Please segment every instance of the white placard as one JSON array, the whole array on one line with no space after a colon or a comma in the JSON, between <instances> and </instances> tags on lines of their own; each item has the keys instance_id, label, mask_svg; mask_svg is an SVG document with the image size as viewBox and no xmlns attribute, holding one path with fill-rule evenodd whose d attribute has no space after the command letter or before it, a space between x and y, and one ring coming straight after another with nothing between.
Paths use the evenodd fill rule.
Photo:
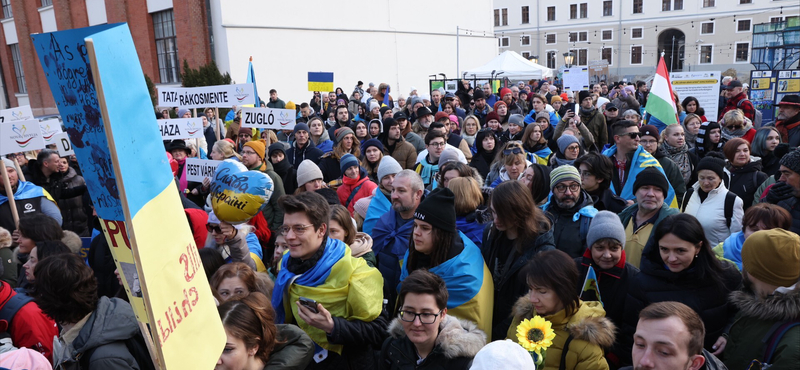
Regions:
<instances>
[{"instance_id":1,"label":"white placard","mask_svg":"<svg viewBox=\"0 0 800 370\"><path fill-rule=\"evenodd\" d=\"M39 124L43 139L46 145L55 144L57 139L56 135L63 132L60 123L58 123L58 120L48 120L44 121L40 121Z\"/></svg>"},{"instance_id":2,"label":"white placard","mask_svg":"<svg viewBox=\"0 0 800 370\"><path fill-rule=\"evenodd\" d=\"M233 85L225 85L185 88L181 87L158 87L158 105L162 107L203 108L208 107L229 108L235 105L240 105L255 104L255 98L254 89L252 84L237 84Z\"/></svg>"},{"instance_id":3,"label":"white placard","mask_svg":"<svg viewBox=\"0 0 800 370\"><path fill-rule=\"evenodd\" d=\"M31 109L29 105L23 106L2 110L0 110L0 123L16 121L30 120L34 119Z\"/></svg>"},{"instance_id":4,"label":"white placard","mask_svg":"<svg viewBox=\"0 0 800 370\"><path fill-rule=\"evenodd\" d=\"M202 118L178 118L180 119L157 120L161 134L163 140L188 139L200 139L204 137L203 125Z\"/></svg>"},{"instance_id":5,"label":"white placard","mask_svg":"<svg viewBox=\"0 0 800 370\"><path fill-rule=\"evenodd\" d=\"M716 120L716 116L718 109L720 90L721 71L699 71L697 72L671 72L669 75L672 86L672 90L679 96L681 102L687 97L691 96L696 98L706 114L706 118L710 120Z\"/></svg>"},{"instance_id":6,"label":"white placard","mask_svg":"<svg viewBox=\"0 0 800 370\"><path fill-rule=\"evenodd\" d=\"M241 126L262 129L289 130L294 129L296 122L296 110L288 109L256 108L242 107L242 117Z\"/></svg>"},{"instance_id":7,"label":"white placard","mask_svg":"<svg viewBox=\"0 0 800 370\"><path fill-rule=\"evenodd\" d=\"M54 136L54 141L57 147L60 156L63 157L74 155L74 151L70 140L67 133L62 132Z\"/></svg>"},{"instance_id":8,"label":"white placard","mask_svg":"<svg viewBox=\"0 0 800 370\"><path fill-rule=\"evenodd\" d=\"M28 120L26 121L17 121L0 124L0 155L42 149L45 147L38 120Z\"/></svg>"},{"instance_id":9,"label":"white placard","mask_svg":"<svg viewBox=\"0 0 800 370\"><path fill-rule=\"evenodd\" d=\"M588 67L574 67L564 70L562 75L564 90L567 92L572 92L584 90L589 90L589 71Z\"/></svg>"},{"instance_id":10,"label":"white placard","mask_svg":"<svg viewBox=\"0 0 800 370\"><path fill-rule=\"evenodd\" d=\"M192 182L201 182L206 178L213 179L213 177L217 167L223 161L211 160L206 160L195 158L187 158L185 163L186 169L186 180Z\"/></svg>"}]
</instances>

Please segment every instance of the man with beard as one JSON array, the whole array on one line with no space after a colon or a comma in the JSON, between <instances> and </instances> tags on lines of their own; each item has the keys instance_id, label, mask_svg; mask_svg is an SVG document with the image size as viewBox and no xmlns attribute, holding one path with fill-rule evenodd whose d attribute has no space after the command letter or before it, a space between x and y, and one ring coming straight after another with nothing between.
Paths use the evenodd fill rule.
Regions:
<instances>
[{"instance_id":1,"label":"man with beard","mask_svg":"<svg viewBox=\"0 0 800 370\"><path fill-rule=\"evenodd\" d=\"M294 139L294 142L290 148L285 152L290 164L297 169L299 168L300 164L303 160L308 159L312 161L316 164L320 162L320 157L324 154L320 149L316 148L314 143L310 139L309 128L307 124L303 123L297 123L293 131Z\"/></svg>"},{"instance_id":2,"label":"man with beard","mask_svg":"<svg viewBox=\"0 0 800 370\"><path fill-rule=\"evenodd\" d=\"M781 132L782 142L788 143L790 147L795 147L800 146L800 95L785 95L782 99L778 106L779 111L776 124L776 128Z\"/></svg>"},{"instance_id":3,"label":"man with beard","mask_svg":"<svg viewBox=\"0 0 800 370\"><path fill-rule=\"evenodd\" d=\"M492 108L487 104L486 96L482 89L476 89L473 94L474 107L471 113L479 119L481 126L485 126L486 122L486 115L491 112L492 112Z\"/></svg>"},{"instance_id":4,"label":"man with beard","mask_svg":"<svg viewBox=\"0 0 800 370\"><path fill-rule=\"evenodd\" d=\"M420 176L412 170L402 170L396 174L392 184L391 199L392 209L381 217L376 223L372 231L373 244L372 249L376 256L379 269L384 279L384 298L391 302L396 302L397 286L400 280L400 261L408 250L409 240L413 226L413 215L419 205L424 193L424 185Z\"/></svg>"},{"instance_id":5,"label":"man with beard","mask_svg":"<svg viewBox=\"0 0 800 370\"><path fill-rule=\"evenodd\" d=\"M563 165L554 169L550 175L550 184L552 195L550 202L545 209L553 223L552 227L555 247L575 258L581 257L586 248L586 239L591 221L597 211L593 206L592 197L582 188L581 177L577 169L571 165Z\"/></svg>"},{"instance_id":6,"label":"man with beard","mask_svg":"<svg viewBox=\"0 0 800 370\"><path fill-rule=\"evenodd\" d=\"M433 116L431 110L426 107L420 107L416 112L416 120L412 126L413 130L419 137L423 138L427 135L430 124L433 122Z\"/></svg>"},{"instance_id":7,"label":"man with beard","mask_svg":"<svg viewBox=\"0 0 800 370\"><path fill-rule=\"evenodd\" d=\"M384 147L385 154L392 157L405 169L412 169L416 163L417 156L415 147L404 139L399 123L392 117L383 120L383 132L379 137ZM406 121L405 114L399 111L396 115Z\"/></svg>"},{"instance_id":8,"label":"man with beard","mask_svg":"<svg viewBox=\"0 0 800 370\"><path fill-rule=\"evenodd\" d=\"M608 142L608 130L605 118L594 105L592 97L589 91L580 91L578 95L580 107L579 110L579 114L581 121L592 134L595 140L596 145L585 149L591 151L598 151L598 146L602 149L603 144Z\"/></svg>"},{"instance_id":9,"label":"man with beard","mask_svg":"<svg viewBox=\"0 0 800 370\"><path fill-rule=\"evenodd\" d=\"M486 100L486 104L490 107L493 107L494 105L498 100L498 98L492 91L491 85L489 83L485 83L487 84L484 84L482 89L484 93L484 96Z\"/></svg>"},{"instance_id":10,"label":"man with beard","mask_svg":"<svg viewBox=\"0 0 800 370\"><path fill-rule=\"evenodd\" d=\"M502 100L506 105L508 109L508 115L515 114L522 114L522 110L519 106L515 101L512 89L508 88L502 88L500 92Z\"/></svg>"},{"instance_id":11,"label":"man with beard","mask_svg":"<svg viewBox=\"0 0 800 370\"><path fill-rule=\"evenodd\" d=\"M350 114L348 109L346 105L338 105L335 110L336 114L335 115L336 123L332 127L328 128L328 133L330 138L336 138L335 131L338 129L344 127L350 127L352 122Z\"/></svg>"},{"instance_id":12,"label":"man with beard","mask_svg":"<svg viewBox=\"0 0 800 370\"><path fill-rule=\"evenodd\" d=\"M6 168L11 189L14 194L14 198L17 210L26 214L38 213L42 213L55 219L60 226L62 223L62 216L55 202L49 193L39 186L35 185L31 182L19 181L18 174L12 161L4 157L2 161ZM17 234L16 231L17 227L12 216L4 182L2 177L0 177L0 226L13 234Z\"/></svg>"}]
</instances>

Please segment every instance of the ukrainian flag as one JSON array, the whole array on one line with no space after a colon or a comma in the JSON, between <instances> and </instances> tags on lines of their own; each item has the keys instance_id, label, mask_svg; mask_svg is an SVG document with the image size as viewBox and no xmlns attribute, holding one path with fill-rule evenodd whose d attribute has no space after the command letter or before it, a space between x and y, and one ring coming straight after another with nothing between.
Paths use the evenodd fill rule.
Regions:
<instances>
[{"instance_id":1,"label":"ukrainian flag","mask_svg":"<svg viewBox=\"0 0 800 370\"><path fill-rule=\"evenodd\" d=\"M598 301L602 303L601 295L599 289L596 272L591 264L588 268L587 274L584 282L582 291L579 298L584 301Z\"/></svg>"},{"instance_id":2,"label":"ukrainian flag","mask_svg":"<svg viewBox=\"0 0 800 370\"><path fill-rule=\"evenodd\" d=\"M640 145L639 146L632 158L628 179L625 183L620 194L620 197L627 200L635 200L635 196L633 192L633 185L638 173L648 167L655 167L667 178L662 167L658 161ZM675 196L675 192L671 184L668 181L669 187L668 193L665 197L664 202L672 208L678 208L677 200ZM610 157L616 153L616 145L614 145L604 151L603 155ZM616 193L613 182L610 189Z\"/></svg>"},{"instance_id":3,"label":"ukrainian flag","mask_svg":"<svg viewBox=\"0 0 800 370\"><path fill-rule=\"evenodd\" d=\"M334 89L333 80L334 76L332 72L308 72L308 91L333 91Z\"/></svg>"},{"instance_id":4,"label":"ukrainian flag","mask_svg":"<svg viewBox=\"0 0 800 370\"><path fill-rule=\"evenodd\" d=\"M464 245L464 250L458 255L435 267L428 270L438 275L444 280L449 294L447 305L448 315L474 322L486 334L487 338L491 338L493 312L494 292L493 280L490 272L485 264L479 248L465 235L459 231L459 235ZM401 282L397 290L402 286L402 282L409 274L407 268L408 252L406 252L401 271Z\"/></svg>"}]
</instances>

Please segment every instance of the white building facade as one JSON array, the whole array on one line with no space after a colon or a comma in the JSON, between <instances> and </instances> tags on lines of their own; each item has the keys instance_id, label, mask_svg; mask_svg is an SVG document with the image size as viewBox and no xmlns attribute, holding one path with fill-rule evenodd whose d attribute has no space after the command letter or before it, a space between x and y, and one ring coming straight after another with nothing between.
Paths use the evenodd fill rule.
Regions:
<instances>
[{"instance_id":1,"label":"white building facade","mask_svg":"<svg viewBox=\"0 0 800 370\"><path fill-rule=\"evenodd\" d=\"M799 17L800 2L793 0L539 0L494 0L493 18L499 51L513 50L527 57L538 57L538 63L551 68L562 69L565 62L564 53L571 52L575 55L573 65L583 66L592 61L604 59L608 61L611 81L644 79L653 75L661 52L664 52L665 61L670 71L725 71L731 68L736 70L738 76L744 76L755 67L750 63L753 24L782 21L789 17Z\"/></svg>"}]
</instances>

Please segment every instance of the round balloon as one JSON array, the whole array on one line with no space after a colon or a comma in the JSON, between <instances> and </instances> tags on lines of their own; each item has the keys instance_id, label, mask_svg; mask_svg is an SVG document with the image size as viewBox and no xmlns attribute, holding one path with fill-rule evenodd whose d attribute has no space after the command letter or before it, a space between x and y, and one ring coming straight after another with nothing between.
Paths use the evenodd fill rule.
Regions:
<instances>
[{"instance_id":1,"label":"round balloon","mask_svg":"<svg viewBox=\"0 0 800 370\"><path fill-rule=\"evenodd\" d=\"M265 207L273 193L274 185L271 179L267 174L257 171L248 171L242 163L229 159L222 162L217 168L211 185L210 194L211 203L213 211L220 220L233 224L237 224L247 222Z\"/></svg>"}]
</instances>

